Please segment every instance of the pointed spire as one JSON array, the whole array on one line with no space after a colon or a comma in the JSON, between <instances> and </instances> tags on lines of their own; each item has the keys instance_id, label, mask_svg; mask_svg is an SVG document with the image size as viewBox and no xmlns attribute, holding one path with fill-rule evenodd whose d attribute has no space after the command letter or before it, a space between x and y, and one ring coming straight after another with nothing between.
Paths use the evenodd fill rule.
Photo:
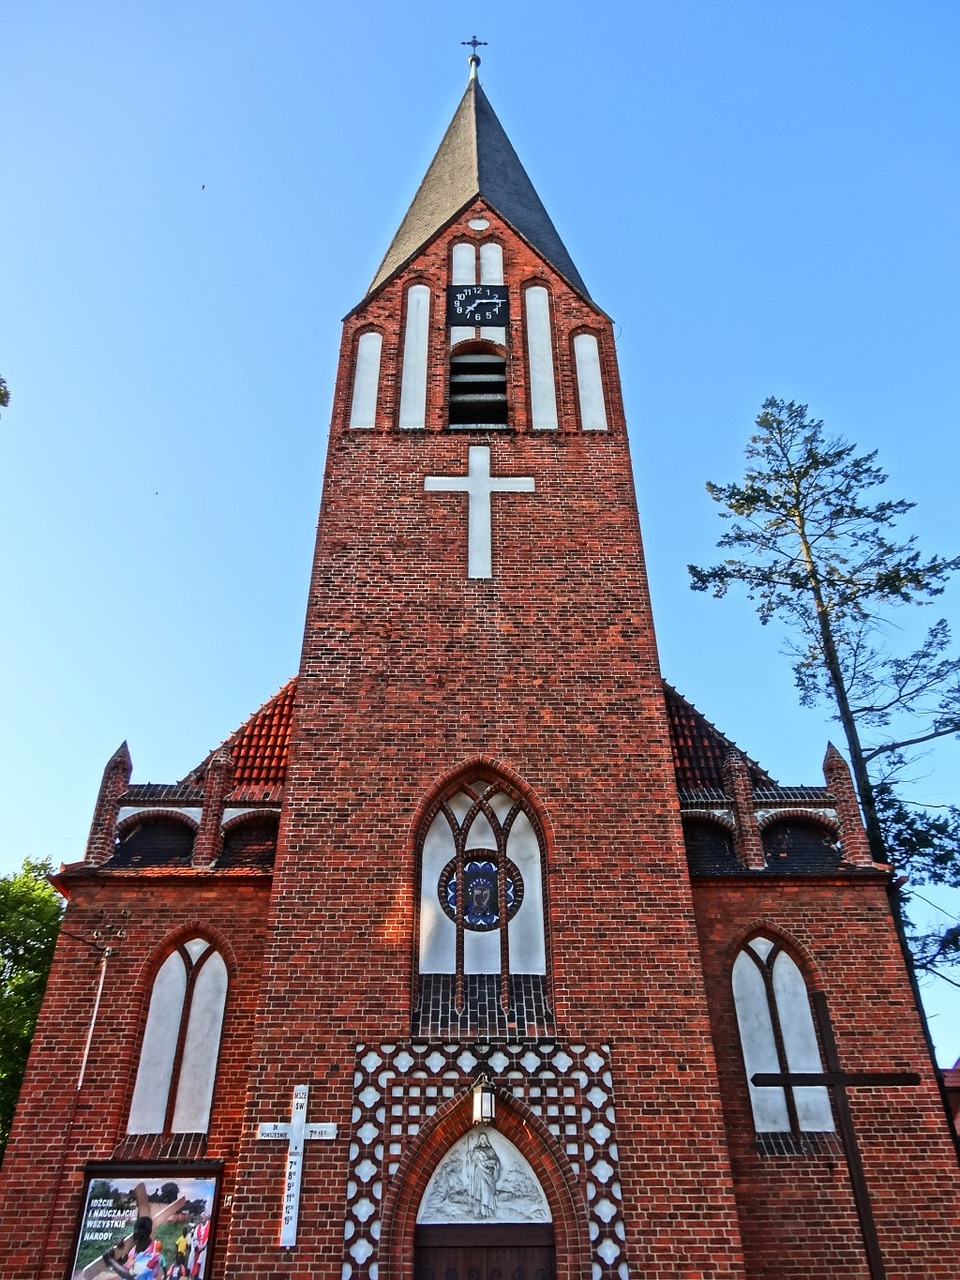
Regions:
<instances>
[{"instance_id":1,"label":"pointed spire","mask_svg":"<svg viewBox=\"0 0 960 1280\"><path fill-rule=\"evenodd\" d=\"M224 800L233 783L235 764L232 754L224 744L213 754L207 766L204 782L204 802L200 826L194 845L192 863L194 867L204 868L214 865L222 849L223 838L222 827Z\"/></svg>"},{"instance_id":2,"label":"pointed spire","mask_svg":"<svg viewBox=\"0 0 960 1280\"><path fill-rule=\"evenodd\" d=\"M844 862L870 867L874 864L861 816L857 797L848 763L832 742L829 742L823 763L824 776L828 787L834 796L841 830L841 847Z\"/></svg>"},{"instance_id":3,"label":"pointed spire","mask_svg":"<svg viewBox=\"0 0 960 1280\"><path fill-rule=\"evenodd\" d=\"M129 786L132 770L132 761L127 743L125 740L110 758L105 766L87 844L85 859L90 865L100 865L108 859L113 852L120 797Z\"/></svg>"},{"instance_id":4,"label":"pointed spire","mask_svg":"<svg viewBox=\"0 0 960 1280\"><path fill-rule=\"evenodd\" d=\"M471 76L466 91L408 211L369 288L371 293L411 259L441 227L480 196L584 297L590 298L587 289L475 75L479 60L475 52L470 56Z\"/></svg>"}]
</instances>

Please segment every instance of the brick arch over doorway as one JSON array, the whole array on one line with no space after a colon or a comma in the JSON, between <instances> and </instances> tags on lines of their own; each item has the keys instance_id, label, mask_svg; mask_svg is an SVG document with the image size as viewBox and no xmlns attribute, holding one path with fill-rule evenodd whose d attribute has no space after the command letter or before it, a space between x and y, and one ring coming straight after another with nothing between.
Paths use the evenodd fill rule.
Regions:
<instances>
[{"instance_id":1,"label":"brick arch over doorway","mask_svg":"<svg viewBox=\"0 0 960 1280\"><path fill-rule=\"evenodd\" d=\"M510 1141L535 1169L549 1205L553 1223L556 1258L556 1280L591 1280L591 1255L584 1211L576 1181L557 1143L540 1118L498 1091L495 1130ZM448 1149L470 1130L472 1122L472 1091L467 1090L438 1112L432 1124L424 1129L417 1144L403 1160L384 1201L379 1280L407 1280L414 1271L414 1243L418 1208L433 1172Z\"/></svg>"}]
</instances>

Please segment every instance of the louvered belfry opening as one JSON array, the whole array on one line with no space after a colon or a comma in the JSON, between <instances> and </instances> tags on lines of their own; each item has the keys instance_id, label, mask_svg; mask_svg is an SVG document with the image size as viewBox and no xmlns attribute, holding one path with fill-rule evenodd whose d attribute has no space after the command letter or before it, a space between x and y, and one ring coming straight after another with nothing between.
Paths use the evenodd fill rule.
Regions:
<instances>
[{"instance_id":1,"label":"louvered belfry opening","mask_svg":"<svg viewBox=\"0 0 960 1280\"><path fill-rule=\"evenodd\" d=\"M506 361L502 355L490 350L471 350L453 354L450 364L449 424L453 426L496 427L507 425L508 411L506 384Z\"/></svg>"}]
</instances>

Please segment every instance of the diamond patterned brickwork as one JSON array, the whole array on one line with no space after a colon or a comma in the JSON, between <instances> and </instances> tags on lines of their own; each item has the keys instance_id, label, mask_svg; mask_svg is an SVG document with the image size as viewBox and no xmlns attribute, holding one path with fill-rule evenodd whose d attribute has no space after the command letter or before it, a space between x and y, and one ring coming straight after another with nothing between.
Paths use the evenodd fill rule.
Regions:
<instances>
[{"instance_id":1,"label":"diamond patterned brickwork","mask_svg":"<svg viewBox=\"0 0 960 1280\"><path fill-rule=\"evenodd\" d=\"M562 1150L572 1179L580 1185L589 1222L593 1280L629 1280L620 1181L613 1080L608 1047L542 1040L475 1046L419 1042L358 1045L356 1055L342 1280L378 1280L382 1205L385 1188L400 1174L404 1156L440 1110L470 1089L480 1069L488 1071L501 1097L508 1093L517 1104L541 1120Z\"/></svg>"}]
</instances>

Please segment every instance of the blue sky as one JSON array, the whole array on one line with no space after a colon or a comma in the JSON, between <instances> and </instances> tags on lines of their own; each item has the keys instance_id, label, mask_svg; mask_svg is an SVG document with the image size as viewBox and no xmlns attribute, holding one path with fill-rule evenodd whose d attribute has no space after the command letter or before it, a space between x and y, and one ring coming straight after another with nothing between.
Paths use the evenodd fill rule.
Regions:
<instances>
[{"instance_id":1,"label":"blue sky","mask_svg":"<svg viewBox=\"0 0 960 1280\"><path fill-rule=\"evenodd\" d=\"M958 314L956 4L847 0L664 0L658 3L492 3L463 20L446 4L90 0L85 6L43 0L7 8L0 105L4 198L0 205L0 367L13 399L0 421L0 581L7 622L0 635L0 704L4 709L0 872L33 855L67 862L81 855L103 762L127 738L139 782L179 779L296 670L341 318L362 296L465 87L467 40L477 24L484 86L594 297L615 321L664 675L783 782L817 782L830 725L824 713L799 709L776 628L761 629L745 600L712 601L687 590L686 563L710 561L720 524L702 483L738 478L752 421L768 394L804 401L835 430L879 451L894 493L919 502L907 526L931 550L956 553ZM926 992L942 1062L960 1056L960 1002L942 982ZM927 756L914 772L916 794L937 803L953 800L958 751L953 746ZM956 589L939 612L958 620Z\"/></svg>"}]
</instances>

